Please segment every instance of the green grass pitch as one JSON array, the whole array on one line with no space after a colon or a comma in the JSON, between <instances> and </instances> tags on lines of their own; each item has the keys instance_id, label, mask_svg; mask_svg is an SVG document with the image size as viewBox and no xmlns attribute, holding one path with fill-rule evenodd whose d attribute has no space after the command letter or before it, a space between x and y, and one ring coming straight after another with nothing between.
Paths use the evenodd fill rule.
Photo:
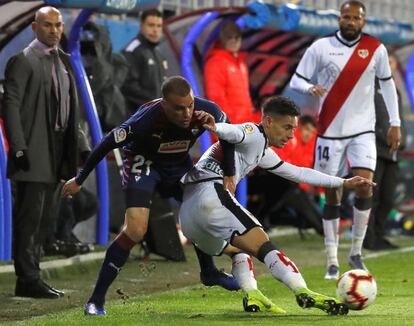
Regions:
<instances>
[{"instance_id":1,"label":"green grass pitch","mask_svg":"<svg viewBox=\"0 0 414 326\"><path fill-rule=\"evenodd\" d=\"M242 306L242 293L228 292L219 288L207 288L200 285L195 285L148 295L139 295L126 301L120 300L110 301L106 306L108 316L84 316L81 306L75 309L64 310L57 313L25 320L17 323L24 325L167 325L233 325L356 325L360 326L399 325L414 325L414 251L408 250L404 252L397 252L374 258L368 259L367 263L378 284L378 293L377 298L373 305L362 311L352 311L346 316L329 316L316 309L302 309L296 305L294 296L285 286L263 273L264 269L260 267L261 274L258 278L259 288L279 306L287 310L287 315L279 316L268 313L244 313ZM335 295L335 282L322 280L324 266L321 259L316 259L320 265L309 263L315 260L295 257L294 260L300 268L310 288L325 294ZM300 242L296 249L292 248L294 256L300 255ZM320 252L313 253L318 257L324 254ZM342 270L345 271L345 264L342 264ZM256 260L256 266L261 264ZM303 250L309 250L306 246Z\"/></svg>"}]
</instances>

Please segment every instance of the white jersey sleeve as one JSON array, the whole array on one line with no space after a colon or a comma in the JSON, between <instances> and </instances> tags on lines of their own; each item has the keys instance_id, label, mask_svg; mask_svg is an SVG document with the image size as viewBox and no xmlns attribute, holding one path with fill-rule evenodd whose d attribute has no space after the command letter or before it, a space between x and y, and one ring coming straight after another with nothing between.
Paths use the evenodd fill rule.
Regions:
<instances>
[{"instance_id":1,"label":"white jersey sleeve","mask_svg":"<svg viewBox=\"0 0 414 326\"><path fill-rule=\"evenodd\" d=\"M376 76L379 80L379 82L383 97L389 116L389 121L391 126L400 126L401 122L400 121L398 105L398 97L396 89L395 84L392 78L392 74L389 62L387 50L383 44L381 44L377 51L376 55L378 55L377 65L376 70Z\"/></svg>"},{"instance_id":2,"label":"white jersey sleeve","mask_svg":"<svg viewBox=\"0 0 414 326\"><path fill-rule=\"evenodd\" d=\"M382 94L389 116L389 122L391 126L400 126L401 124L399 113L398 104L398 96L395 85L393 79L389 79L387 80L379 80L380 87L382 92Z\"/></svg>"},{"instance_id":3,"label":"white jersey sleeve","mask_svg":"<svg viewBox=\"0 0 414 326\"><path fill-rule=\"evenodd\" d=\"M234 125L226 123L216 123L216 131L214 132L217 137L226 141L233 144L242 143L245 138L245 132L243 126L244 125Z\"/></svg>"},{"instance_id":4,"label":"white jersey sleeve","mask_svg":"<svg viewBox=\"0 0 414 326\"><path fill-rule=\"evenodd\" d=\"M298 183L302 183L309 184L315 186L320 186L330 188L336 188L342 186L344 179L335 176L331 176L317 171L312 169L302 167L298 167L289 163L282 161L277 154L268 148L259 165L261 167L272 173L289 180Z\"/></svg>"},{"instance_id":5,"label":"white jersey sleeve","mask_svg":"<svg viewBox=\"0 0 414 326\"><path fill-rule=\"evenodd\" d=\"M386 79L390 79L392 78L392 74L389 62L387 50L383 44L381 44L378 48L375 53L377 65L376 66L376 70L375 74L378 79L382 80Z\"/></svg>"},{"instance_id":6,"label":"white jersey sleeve","mask_svg":"<svg viewBox=\"0 0 414 326\"><path fill-rule=\"evenodd\" d=\"M290 88L294 89L303 93L308 93L310 87L315 86L309 82L317 71L318 61L317 46L319 42L317 41L311 45L305 52L290 82Z\"/></svg>"}]
</instances>

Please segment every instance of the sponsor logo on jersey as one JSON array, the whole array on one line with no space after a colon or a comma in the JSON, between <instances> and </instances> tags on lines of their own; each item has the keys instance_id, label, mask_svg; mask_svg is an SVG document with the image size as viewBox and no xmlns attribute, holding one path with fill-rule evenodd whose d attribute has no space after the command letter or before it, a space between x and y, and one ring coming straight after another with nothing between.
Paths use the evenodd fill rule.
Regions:
<instances>
[{"instance_id":1,"label":"sponsor logo on jersey","mask_svg":"<svg viewBox=\"0 0 414 326\"><path fill-rule=\"evenodd\" d=\"M242 127L245 129L246 133L250 134L254 132L254 128L253 125L249 124L246 124Z\"/></svg>"},{"instance_id":2,"label":"sponsor logo on jersey","mask_svg":"<svg viewBox=\"0 0 414 326\"><path fill-rule=\"evenodd\" d=\"M165 143L161 143L158 150L159 153L177 153L184 152L188 151L190 144L190 140L179 140L181 141L176 141Z\"/></svg>"},{"instance_id":3,"label":"sponsor logo on jersey","mask_svg":"<svg viewBox=\"0 0 414 326\"><path fill-rule=\"evenodd\" d=\"M127 136L127 131L123 128L118 128L114 133L114 139L116 143L119 143L125 140Z\"/></svg>"},{"instance_id":4,"label":"sponsor logo on jersey","mask_svg":"<svg viewBox=\"0 0 414 326\"><path fill-rule=\"evenodd\" d=\"M207 161L203 166L204 169L212 172L218 175L223 176L224 174L222 169L218 163L214 161Z\"/></svg>"},{"instance_id":5,"label":"sponsor logo on jersey","mask_svg":"<svg viewBox=\"0 0 414 326\"><path fill-rule=\"evenodd\" d=\"M369 51L366 49L359 49L358 51L358 55L363 59L367 58L369 55Z\"/></svg>"}]
</instances>

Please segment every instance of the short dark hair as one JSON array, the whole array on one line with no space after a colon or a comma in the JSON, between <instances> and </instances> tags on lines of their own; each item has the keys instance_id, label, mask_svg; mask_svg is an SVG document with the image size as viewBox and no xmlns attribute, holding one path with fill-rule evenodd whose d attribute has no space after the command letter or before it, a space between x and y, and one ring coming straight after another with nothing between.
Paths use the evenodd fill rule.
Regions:
<instances>
[{"instance_id":1,"label":"short dark hair","mask_svg":"<svg viewBox=\"0 0 414 326\"><path fill-rule=\"evenodd\" d=\"M177 95L183 97L187 96L191 91L191 86L187 80L181 76L173 76L165 80L162 85L161 88L162 97L165 99L167 96L172 94Z\"/></svg>"},{"instance_id":2,"label":"short dark hair","mask_svg":"<svg viewBox=\"0 0 414 326\"><path fill-rule=\"evenodd\" d=\"M264 103L262 107L262 112L263 116L269 115L271 116L278 115L287 116L285 115L292 116L299 116L299 109L295 102L294 102L287 97L283 96L272 96L267 98Z\"/></svg>"},{"instance_id":3,"label":"short dark hair","mask_svg":"<svg viewBox=\"0 0 414 326\"><path fill-rule=\"evenodd\" d=\"M358 7L362 8L364 15L366 15L366 8L364 4L360 1L356 0L350 0L343 3L340 8L340 11L341 13L344 8L344 7L348 5L351 6L360 6Z\"/></svg>"},{"instance_id":4,"label":"short dark hair","mask_svg":"<svg viewBox=\"0 0 414 326\"><path fill-rule=\"evenodd\" d=\"M221 26L220 25L219 38L221 42L223 42L234 36L241 37L242 33L240 28L235 22L231 20L226 20L228 21L223 22Z\"/></svg>"},{"instance_id":5,"label":"short dark hair","mask_svg":"<svg viewBox=\"0 0 414 326\"><path fill-rule=\"evenodd\" d=\"M305 125L309 124L313 126L313 127L317 127L315 118L310 115L303 115L299 117L299 122L301 125Z\"/></svg>"},{"instance_id":6,"label":"short dark hair","mask_svg":"<svg viewBox=\"0 0 414 326\"><path fill-rule=\"evenodd\" d=\"M145 22L146 18L150 16L155 16L161 18L163 18L163 14L158 9L154 8L153 9L149 9L142 12L140 16L140 19L141 23Z\"/></svg>"}]
</instances>

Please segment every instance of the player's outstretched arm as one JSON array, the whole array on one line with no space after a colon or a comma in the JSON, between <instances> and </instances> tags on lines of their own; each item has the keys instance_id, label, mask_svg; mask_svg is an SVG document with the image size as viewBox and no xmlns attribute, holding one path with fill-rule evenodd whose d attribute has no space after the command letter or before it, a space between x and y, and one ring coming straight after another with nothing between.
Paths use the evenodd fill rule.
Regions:
<instances>
[{"instance_id":1,"label":"player's outstretched arm","mask_svg":"<svg viewBox=\"0 0 414 326\"><path fill-rule=\"evenodd\" d=\"M309 184L315 186L320 186L330 188L337 188L343 186L350 189L361 187L375 186L375 183L365 178L358 176L348 179L343 179L335 176L331 176L309 168L299 167L283 161L283 164L277 165L277 167L273 169L268 169L269 172L276 174L284 178L298 183L302 183Z\"/></svg>"},{"instance_id":2,"label":"player's outstretched arm","mask_svg":"<svg viewBox=\"0 0 414 326\"><path fill-rule=\"evenodd\" d=\"M64 187L66 190L67 194L65 196L65 190L62 190L62 195L67 197L80 190L80 187L84 181L90 173L105 156L112 150L123 146L127 140L128 136L125 129L119 128L112 131L102 139L102 140L92 151L89 155L83 167L79 172L76 177L70 180L66 183Z\"/></svg>"},{"instance_id":3,"label":"player's outstretched arm","mask_svg":"<svg viewBox=\"0 0 414 326\"><path fill-rule=\"evenodd\" d=\"M360 176L355 176L353 177L348 179L344 179L343 184L343 186L344 188L353 189L360 187L373 187L377 184L370 180Z\"/></svg>"}]
</instances>

